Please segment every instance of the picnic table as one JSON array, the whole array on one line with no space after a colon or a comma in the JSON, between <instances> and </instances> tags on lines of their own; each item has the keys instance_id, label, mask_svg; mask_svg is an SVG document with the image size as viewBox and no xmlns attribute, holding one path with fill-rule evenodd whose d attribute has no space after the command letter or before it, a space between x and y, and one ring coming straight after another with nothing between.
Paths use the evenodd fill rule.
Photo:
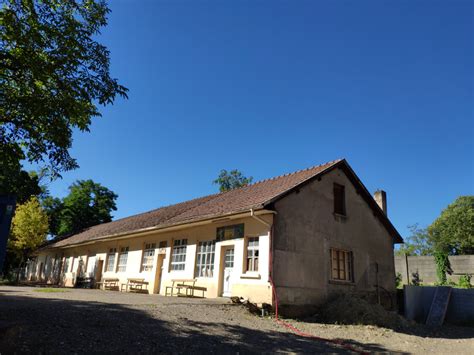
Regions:
<instances>
[{"instance_id":1,"label":"picnic table","mask_svg":"<svg viewBox=\"0 0 474 355\"><path fill-rule=\"evenodd\" d=\"M96 284L98 288L102 288L104 290L118 290L119 288L119 279L117 278L103 278L101 282L97 282Z\"/></svg>"},{"instance_id":2,"label":"picnic table","mask_svg":"<svg viewBox=\"0 0 474 355\"><path fill-rule=\"evenodd\" d=\"M166 286L165 291L165 296L168 296L168 292L170 289L169 296L173 296L174 291L176 288L176 296L194 297L194 291L202 291L202 297L204 297L204 293L207 291L207 287L196 286L197 279L172 279L172 286ZM182 290L185 290L183 295Z\"/></svg>"},{"instance_id":3,"label":"picnic table","mask_svg":"<svg viewBox=\"0 0 474 355\"><path fill-rule=\"evenodd\" d=\"M128 278L126 283L122 283L121 286L120 290L123 291L128 292L126 291L135 292L144 292L148 293L148 288L149 282L145 281L145 279L141 278Z\"/></svg>"}]
</instances>

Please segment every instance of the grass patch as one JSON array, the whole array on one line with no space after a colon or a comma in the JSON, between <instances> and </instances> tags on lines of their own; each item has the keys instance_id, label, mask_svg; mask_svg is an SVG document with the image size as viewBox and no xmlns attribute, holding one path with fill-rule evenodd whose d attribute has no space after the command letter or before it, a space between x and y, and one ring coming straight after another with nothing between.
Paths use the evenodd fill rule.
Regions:
<instances>
[{"instance_id":1,"label":"grass patch","mask_svg":"<svg viewBox=\"0 0 474 355\"><path fill-rule=\"evenodd\" d=\"M52 293L56 293L69 292L69 290L62 289L58 288L41 288L39 289L35 289L34 292Z\"/></svg>"}]
</instances>

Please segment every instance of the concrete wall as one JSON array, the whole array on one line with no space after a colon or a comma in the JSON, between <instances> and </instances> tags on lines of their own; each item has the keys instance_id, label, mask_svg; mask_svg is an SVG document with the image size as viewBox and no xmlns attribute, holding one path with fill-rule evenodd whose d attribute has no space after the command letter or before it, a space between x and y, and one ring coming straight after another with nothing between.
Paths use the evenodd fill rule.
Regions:
<instances>
[{"instance_id":1,"label":"concrete wall","mask_svg":"<svg viewBox=\"0 0 474 355\"><path fill-rule=\"evenodd\" d=\"M396 273L400 273L402 276L403 284L408 284L407 279L408 274L411 284L413 277L413 273L418 273L422 283L425 284L434 284L438 282L436 272L436 264L433 256L408 256L406 261L405 256L395 256L394 260ZM450 256L449 258L452 270L453 270L453 275L447 275L449 280L458 283L460 275L467 274L474 275L474 255L462 255L460 256ZM407 261L408 263L408 273L407 270Z\"/></svg>"},{"instance_id":2,"label":"concrete wall","mask_svg":"<svg viewBox=\"0 0 474 355\"><path fill-rule=\"evenodd\" d=\"M372 210L358 193L355 188L342 170L336 169L321 177L321 181L316 180L275 203L276 214L274 224L274 280L281 309L290 314L308 313L334 293L343 292L372 292L376 283L376 262L378 266L378 284L391 292L395 291L393 252L392 238L380 221L375 216ZM354 263L354 282L338 282L330 280L330 248L338 248L352 251ZM333 183L344 185L346 198L346 217L334 215Z\"/></svg>"},{"instance_id":3,"label":"concrete wall","mask_svg":"<svg viewBox=\"0 0 474 355\"><path fill-rule=\"evenodd\" d=\"M42 251L34 262L27 267L27 278L52 282L58 279L52 271L53 267L49 266L40 274L40 265L53 265L55 259L57 266L61 261L60 282L66 286L73 286L78 272L78 267L81 259L88 276L94 276L94 266L98 260L104 260L102 278L119 278L121 283L126 283L127 278L142 278L150 283L149 290L157 290L161 294L165 294L165 287L171 285L173 279L195 279L197 248L199 241L216 240L216 228L223 226L244 223L244 238L233 239L216 243L215 252L214 272L213 277L198 277L196 286L207 287L206 297L217 297L221 295L222 289L223 258L222 253L224 247L234 246L234 268L231 275L232 285L232 296L239 296L248 298L255 303L272 303L272 292L269 281L269 252L270 244L268 227L252 218L245 218L195 227L167 233L152 233L146 236L136 237L130 237L126 239L103 241L88 245ZM174 239L188 239L185 270L181 271L170 271L171 252ZM246 259L245 244L247 237L259 237L259 259L258 272L247 273L244 268ZM141 266L143 251L145 243L156 243L155 259L152 271L142 271ZM116 272L120 247L129 247L126 272ZM105 272L108 248L117 248L114 271L110 272ZM161 282L158 286L161 268L158 265L160 255L162 260ZM161 241L167 241L167 247L162 249L158 248ZM271 222L271 215L260 216L268 222ZM69 259L68 270L64 270L65 260Z\"/></svg>"},{"instance_id":4,"label":"concrete wall","mask_svg":"<svg viewBox=\"0 0 474 355\"><path fill-rule=\"evenodd\" d=\"M436 287L416 286L405 286L404 288L405 316L407 319L414 320L421 323L425 323L436 291ZM445 319L445 323L465 325L474 325L474 289L459 289L453 288L451 294Z\"/></svg>"}]
</instances>

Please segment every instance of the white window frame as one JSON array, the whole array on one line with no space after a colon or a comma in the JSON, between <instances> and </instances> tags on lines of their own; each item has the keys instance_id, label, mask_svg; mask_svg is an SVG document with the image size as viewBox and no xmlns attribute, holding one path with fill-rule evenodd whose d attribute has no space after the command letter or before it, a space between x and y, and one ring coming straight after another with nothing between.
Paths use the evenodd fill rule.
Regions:
<instances>
[{"instance_id":1,"label":"white window frame","mask_svg":"<svg viewBox=\"0 0 474 355\"><path fill-rule=\"evenodd\" d=\"M210 240L208 241L203 241L198 243L196 259L196 268L195 277L204 277L209 278L213 277L214 273L215 251L215 246L216 240Z\"/></svg>"},{"instance_id":2,"label":"white window frame","mask_svg":"<svg viewBox=\"0 0 474 355\"><path fill-rule=\"evenodd\" d=\"M259 270L259 237L247 237L246 246L246 261L245 265L246 269L245 271L251 273L260 271Z\"/></svg>"},{"instance_id":3,"label":"white window frame","mask_svg":"<svg viewBox=\"0 0 474 355\"><path fill-rule=\"evenodd\" d=\"M145 243L145 244L142 256L141 271L144 272L152 271L153 269L155 254L156 247L156 243Z\"/></svg>"},{"instance_id":4,"label":"white window frame","mask_svg":"<svg viewBox=\"0 0 474 355\"><path fill-rule=\"evenodd\" d=\"M69 259L70 261L70 257L66 257L64 262L65 264L63 268L63 274L66 273L67 273L70 271L68 270L70 265ZM36 269L36 264L37 264L35 261L35 271Z\"/></svg>"},{"instance_id":5,"label":"white window frame","mask_svg":"<svg viewBox=\"0 0 474 355\"><path fill-rule=\"evenodd\" d=\"M105 272L112 272L115 270L116 252L116 248L110 248L108 253L107 254L107 258L105 268ZM112 263L110 263L111 257L112 259Z\"/></svg>"},{"instance_id":6,"label":"white window frame","mask_svg":"<svg viewBox=\"0 0 474 355\"><path fill-rule=\"evenodd\" d=\"M117 272L126 272L128 257L129 247L121 247L120 250L120 252L118 256L117 267Z\"/></svg>"},{"instance_id":7,"label":"white window frame","mask_svg":"<svg viewBox=\"0 0 474 355\"><path fill-rule=\"evenodd\" d=\"M173 240L173 244L172 251L170 266L170 271L184 271L185 269L186 260L187 246L187 239L175 239L177 240Z\"/></svg>"}]
</instances>

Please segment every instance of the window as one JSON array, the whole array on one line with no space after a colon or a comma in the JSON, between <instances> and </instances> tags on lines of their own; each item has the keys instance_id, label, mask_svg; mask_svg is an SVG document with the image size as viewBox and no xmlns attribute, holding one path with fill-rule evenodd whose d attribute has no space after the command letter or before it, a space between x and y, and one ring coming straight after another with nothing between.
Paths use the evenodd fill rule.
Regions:
<instances>
[{"instance_id":1,"label":"window","mask_svg":"<svg viewBox=\"0 0 474 355\"><path fill-rule=\"evenodd\" d=\"M145 244L145 248L143 252L142 265L142 271L150 271L153 269L153 265L155 252L156 244L154 243L150 243L152 244Z\"/></svg>"},{"instance_id":2,"label":"window","mask_svg":"<svg viewBox=\"0 0 474 355\"><path fill-rule=\"evenodd\" d=\"M331 249L331 279L339 281L353 281L353 256L352 252L348 251L341 250L335 249Z\"/></svg>"},{"instance_id":3,"label":"window","mask_svg":"<svg viewBox=\"0 0 474 355\"><path fill-rule=\"evenodd\" d=\"M233 268L234 266L234 248L229 248L225 250L224 259L224 267L227 268Z\"/></svg>"},{"instance_id":4,"label":"window","mask_svg":"<svg viewBox=\"0 0 474 355\"><path fill-rule=\"evenodd\" d=\"M64 273L68 272L69 264L69 259L70 259L68 256L66 259L65 257L63 272Z\"/></svg>"},{"instance_id":5,"label":"window","mask_svg":"<svg viewBox=\"0 0 474 355\"><path fill-rule=\"evenodd\" d=\"M167 246L167 241L161 241L159 242L159 246L160 250L162 248L166 248Z\"/></svg>"},{"instance_id":6,"label":"window","mask_svg":"<svg viewBox=\"0 0 474 355\"><path fill-rule=\"evenodd\" d=\"M110 248L108 253L107 255L106 272L112 272L114 269L115 262L116 248Z\"/></svg>"},{"instance_id":7,"label":"window","mask_svg":"<svg viewBox=\"0 0 474 355\"><path fill-rule=\"evenodd\" d=\"M214 264L215 252L215 241L206 241L204 242L199 242L198 249L197 258L196 265L197 263L196 277L213 277Z\"/></svg>"},{"instance_id":8,"label":"window","mask_svg":"<svg viewBox=\"0 0 474 355\"><path fill-rule=\"evenodd\" d=\"M334 184L334 213L337 214L346 216L345 195L345 189L344 185Z\"/></svg>"},{"instance_id":9,"label":"window","mask_svg":"<svg viewBox=\"0 0 474 355\"><path fill-rule=\"evenodd\" d=\"M248 238L247 247L247 267L246 271L258 271L259 249L259 238L257 237L250 237Z\"/></svg>"},{"instance_id":10,"label":"window","mask_svg":"<svg viewBox=\"0 0 474 355\"><path fill-rule=\"evenodd\" d=\"M127 263L129 247L121 247L120 250L117 268L117 272L125 272Z\"/></svg>"},{"instance_id":11,"label":"window","mask_svg":"<svg viewBox=\"0 0 474 355\"><path fill-rule=\"evenodd\" d=\"M230 239L243 238L244 234L244 224L237 224L239 225L234 225L217 228L217 232L216 230L217 235L216 237L217 241L230 240Z\"/></svg>"},{"instance_id":12,"label":"window","mask_svg":"<svg viewBox=\"0 0 474 355\"><path fill-rule=\"evenodd\" d=\"M173 245L172 255L171 262L171 269L172 271L183 270L185 269L186 253L187 247L187 239L183 239L179 240L174 240Z\"/></svg>"}]
</instances>

